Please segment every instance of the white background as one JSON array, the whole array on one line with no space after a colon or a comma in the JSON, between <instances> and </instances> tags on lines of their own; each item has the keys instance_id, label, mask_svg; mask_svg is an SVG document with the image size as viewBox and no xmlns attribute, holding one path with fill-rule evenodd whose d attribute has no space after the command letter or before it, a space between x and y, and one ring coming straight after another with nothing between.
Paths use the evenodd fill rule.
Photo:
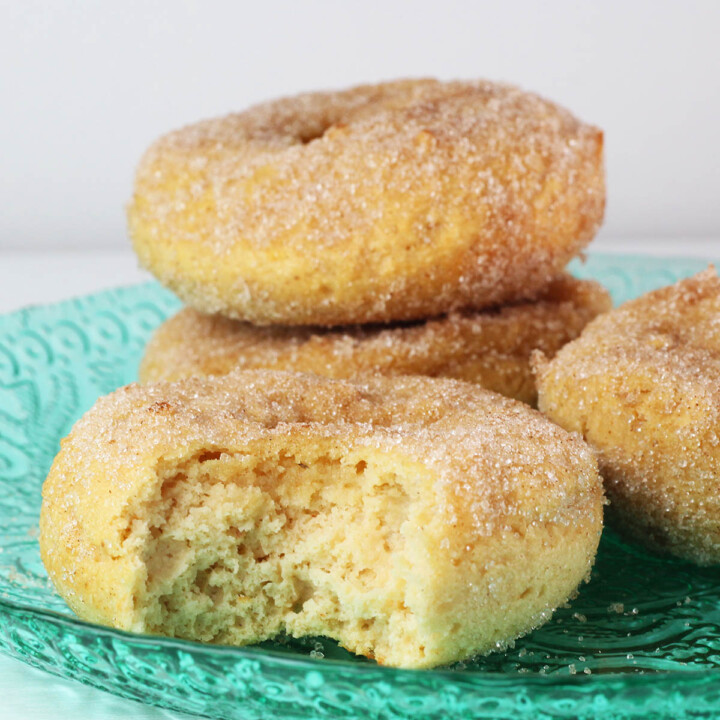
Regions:
<instances>
[{"instance_id":1,"label":"white background","mask_svg":"<svg viewBox=\"0 0 720 720\"><path fill-rule=\"evenodd\" d=\"M127 245L123 207L130 194L134 166L146 146L163 132L201 118L237 110L264 99L308 89L331 88L400 76L483 77L511 81L554 99L606 130L609 200L607 218L599 244L622 237L710 237L720 235L720 136L720 4L717 0L529 1L460 2L456 0L280 2L140 2L0 0L0 249L59 248L120 248Z\"/></svg>"}]
</instances>

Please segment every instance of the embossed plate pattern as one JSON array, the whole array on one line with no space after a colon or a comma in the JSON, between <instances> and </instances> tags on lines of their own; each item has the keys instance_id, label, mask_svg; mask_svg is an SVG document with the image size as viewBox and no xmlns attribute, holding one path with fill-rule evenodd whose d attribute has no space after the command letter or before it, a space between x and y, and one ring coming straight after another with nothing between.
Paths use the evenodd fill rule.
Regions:
<instances>
[{"instance_id":1,"label":"embossed plate pattern","mask_svg":"<svg viewBox=\"0 0 720 720\"><path fill-rule=\"evenodd\" d=\"M110 291L51 306L29 309L0 318L0 649L33 665L130 698L218 718L410 718L549 718L712 717L720 713L720 569L701 569L645 553L606 531L592 578L569 607L560 609L549 624L517 642L511 651L436 671L406 671L384 668L350 655L324 639L276 642L249 648L219 647L125 633L78 621L52 589L38 557L37 530L41 485L62 437L98 396L134 379L144 344L153 328L180 305L176 299L154 283ZM576 275L597 278L609 287L617 303L703 269L704 261L592 255L585 265L575 264Z\"/></svg>"}]
</instances>

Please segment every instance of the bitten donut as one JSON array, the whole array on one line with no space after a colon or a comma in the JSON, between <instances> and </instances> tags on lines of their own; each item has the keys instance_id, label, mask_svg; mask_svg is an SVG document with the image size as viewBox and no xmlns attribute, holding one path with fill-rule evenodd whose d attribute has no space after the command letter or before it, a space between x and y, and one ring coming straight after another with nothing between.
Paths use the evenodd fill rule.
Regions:
<instances>
[{"instance_id":1,"label":"bitten donut","mask_svg":"<svg viewBox=\"0 0 720 720\"><path fill-rule=\"evenodd\" d=\"M551 357L563 345L578 336L585 325L600 313L610 309L611 301L608 292L596 282L564 276L552 282L536 302L526 302L489 311L457 313L420 323L389 326L355 326L336 329L297 327L259 327L185 308L160 326L148 345L140 369L140 380L146 383L192 376L223 375L236 368L250 369L263 368L300 371L339 378L350 378L373 372L392 375L409 374L452 377L472 381L497 392L532 404L536 403L536 390L530 363L531 352L538 348Z\"/></svg>"},{"instance_id":2,"label":"bitten donut","mask_svg":"<svg viewBox=\"0 0 720 720\"><path fill-rule=\"evenodd\" d=\"M603 134L551 102L509 86L486 82L439 82L435 80L405 80L335 92L312 93L259 105L239 114L203 122L169 134L154 144L141 161L129 210L129 229L140 261L187 304L199 310L259 324L331 326L428 318L462 308L478 309L534 296L592 239L602 219L604 207Z\"/></svg>"},{"instance_id":3,"label":"bitten donut","mask_svg":"<svg viewBox=\"0 0 720 720\"><path fill-rule=\"evenodd\" d=\"M565 346L550 363L538 362L539 408L567 430L579 431L597 451L609 498L611 515L620 529L648 546L705 566L720 563L720 280L712 268L693 277L645 295L593 321L577 340Z\"/></svg>"},{"instance_id":4,"label":"bitten donut","mask_svg":"<svg viewBox=\"0 0 720 720\"><path fill-rule=\"evenodd\" d=\"M415 377L390 378L378 376L360 383L275 371L242 371L222 377L127 387L99 400L65 439L44 486L40 534L41 556L56 588L80 617L128 630L227 644L254 643L281 633L333 637L349 649L395 667L431 667L493 650L546 621L589 574L601 531L603 495L594 455L578 436L570 435L525 405L461 381Z\"/></svg>"}]
</instances>

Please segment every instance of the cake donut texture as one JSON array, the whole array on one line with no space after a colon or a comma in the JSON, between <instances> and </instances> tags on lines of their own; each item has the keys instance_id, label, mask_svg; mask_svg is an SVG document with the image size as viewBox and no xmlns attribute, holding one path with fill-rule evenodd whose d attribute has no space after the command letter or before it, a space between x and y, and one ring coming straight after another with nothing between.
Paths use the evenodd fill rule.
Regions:
<instances>
[{"instance_id":1,"label":"cake donut texture","mask_svg":"<svg viewBox=\"0 0 720 720\"><path fill-rule=\"evenodd\" d=\"M432 317L462 308L481 309L534 296L592 239L602 219L605 201L602 133L551 102L511 86L486 82L443 82L427 79L366 85L342 91L310 93L266 103L237 114L192 125L161 138L146 153L139 166L129 212L129 229L140 261L187 304L200 311L260 324L335 325L400 321Z\"/></svg>"},{"instance_id":2,"label":"cake donut texture","mask_svg":"<svg viewBox=\"0 0 720 720\"><path fill-rule=\"evenodd\" d=\"M568 430L580 432L597 451L610 503L609 516L619 529L647 546L702 565L720 564L720 280L713 269L635 299L593 321L577 340L565 346L550 363L538 360L539 408L553 420Z\"/></svg>"},{"instance_id":3,"label":"cake donut texture","mask_svg":"<svg viewBox=\"0 0 720 720\"><path fill-rule=\"evenodd\" d=\"M140 380L145 383L194 376L224 375L236 368L248 369L267 368L298 371L339 378L350 378L373 372L392 375L409 374L451 377L476 382L486 388L531 404L536 403L536 390L530 362L531 351L538 349L551 358L561 346L579 335L583 327L600 313L611 309L610 295L599 283L563 276L550 284L535 302L526 302L482 312L462 312L422 322L389 326L355 326L332 329L313 327L260 327L185 308L160 326L147 346L140 370Z\"/></svg>"},{"instance_id":4,"label":"cake donut texture","mask_svg":"<svg viewBox=\"0 0 720 720\"><path fill-rule=\"evenodd\" d=\"M546 621L588 575L601 533L603 494L594 456L586 445L523 404L460 381L414 377L369 379L360 383L272 371L244 371L219 377L123 388L99 400L64 441L43 489L40 544L43 561L59 592L80 617L127 630L226 644L254 643L279 634L331 636L351 650L395 667L432 667L496 649Z\"/></svg>"}]
</instances>

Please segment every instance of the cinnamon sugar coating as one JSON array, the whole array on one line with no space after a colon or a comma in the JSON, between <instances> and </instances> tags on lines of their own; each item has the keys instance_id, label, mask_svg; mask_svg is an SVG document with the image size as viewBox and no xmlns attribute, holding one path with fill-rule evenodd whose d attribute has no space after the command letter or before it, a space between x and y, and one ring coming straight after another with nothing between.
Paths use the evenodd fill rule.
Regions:
<instances>
[{"instance_id":1,"label":"cinnamon sugar coating","mask_svg":"<svg viewBox=\"0 0 720 720\"><path fill-rule=\"evenodd\" d=\"M150 148L140 163L128 214L132 240L142 264L193 308L258 324L337 325L399 321L431 317L464 308L477 309L533 297L592 239L602 219L605 202L602 133L553 103L513 87L484 81L444 82L426 79L367 85L343 91L310 93L266 103L228 117L201 122L163 137Z\"/></svg>"},{"instance_id":2,"label":"cinnamon sugar coating","mask_svg":"<svg viewBox=\"0 0 720 720\"><path fill-rule=\"evenodd\" d=\"M712 267L700 274L635 299L591 322L578 339L565 346L550 363L538 360L539 408L567 430L579 431L599 453L600 467L611 503L609 515L620 529L650 547L702 565L720 564L720 280Z\"/></svg>"},{"instance_id":3,"label":"cinnamon sugar coating","mask_svg":"<svg viewBox=\"0 0 720 720\"><path fill-rule=\"evenodd\" d=\"M594 455L578 436L571 435L526 406L467 383L447 379L375 377L358 383L273 371L243 371L221 377L125 387L99 400L64 440L43 489L40 544L43 561L57 589L80 617L125 629L233 644L256 642L281 633L333 636L350 649L397 667L429 667L489 651L544 622L588 574L601 532L603 495Z\"/></svg>"},{"instance_id":4,"label":"cinnamon sugar coating","mask_svg":"<svg viewBox=\"0 0 720 720\"><path fill-rule=\"evenodd\" d=\"M412 374L451 377L476 382L486 388L531 404L536 403L536 391L530 363L531 351L538 349L551 358L561 346L579 335L583 327L600 313L611 309L611 300L606 290L595 281L579 280L566 275L554 280L536 300L479 312L459 312L420 323L389 326L356 326L333 329L313 327L259 327L185 308L160 326L147 346L140 370L140 381L146 383L192 376L224 375L236 368L248 369L267 368L305 372L339 378L377 372L388 375Z\"/></svg>"}]
</instances>

